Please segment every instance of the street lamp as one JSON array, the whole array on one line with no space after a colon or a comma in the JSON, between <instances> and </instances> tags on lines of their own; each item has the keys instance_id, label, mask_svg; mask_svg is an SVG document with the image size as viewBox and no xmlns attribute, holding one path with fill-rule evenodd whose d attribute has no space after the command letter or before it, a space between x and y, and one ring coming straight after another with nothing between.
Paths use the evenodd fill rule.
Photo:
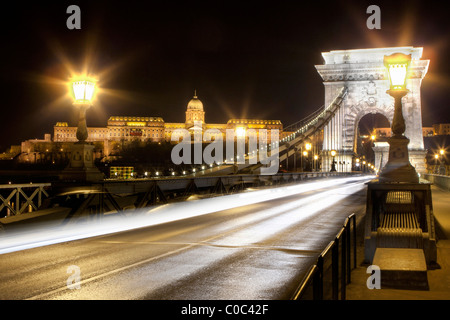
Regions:
<instances>
[{"instance_id":1,"label":"street lamp","mask_svg":"<svg viewBox=\"0 0 450 320\"><path fill-rule=\"evenodd\" d=\"M394 115L392 123L392 137L388 140L389 146L389 158L387 163L380 174L380 182L395 182L418 183L419 178L414 168L409 161L409 153L408 148L409 140L404 134L406 127L402 109L402 104L401 100L409 91L406 87L406 81L408 74L408 70L411 60L411 55L407 55L400 53L396 53L384 57L384 63L387 69L390 83L390 89L386 92L394 98Z\"/></svg>"},{"instance_id":2,"label":"street lamp","mask_svg":"<svg viewBox=\"0 0 450 320\"><path fill-rule=\"evenodd\" d=\"M434 173L437 174L439 173L438 161L439 159L439 154L436 153L434 156L435 159L434 164L435 162L434 169Z\"/></svg>"},{"instance_id":3,"label":"street lamp","mask_svg":"<svg viewBox=\"0 0 450 320\"><path fill-rule=\"evenodd\" d=\"M335 150L331 150L332 161L331 168L330 172L336 172L335 160L336 152Z\"/></svg>"},{"instance_id":4,"label":"street lamp","mask_svg":"<svg viewBox=\"0 0 450 320\"><path fill-rule=\"evenodd\" d=\"M79 111L79 117L78 126L76 134L79 143L83 143L87 140L88 136L86 121L86 110L92 105L92 101L94 97L96 80L89 78L74 78L70 80L72 89L73 101L74 106L78 107Z\"/></svg>"},{"instance_id":5,"label":"street lamp","mask_svg":"<svg viewBox=\"0 0 450 320\"><path fill-rule=\"evenodd\" d=\"M446 175L446 170L443 160L442 162L443 158L445 152L444 149L440 149L439 154L440 152L439 161L439 174L444 175Z\"/></svg>"},{"instance_id":6,"label":"street lamp","mask_svg":"<svg viewBox=\"0 0 450 320\"><path fill-rule=\"evenodd\" d=\"M312 144L310 143L306 143L305 146L306 150L309 151L312 149Z\"/></svg>"},{"instance_id":7,"label":"street lamp","mask_svg":"<svg viewBox=\"0 0 450 320\"><path fill-rule=\"evenodd\" d=\"M89 181L97 181L103 179L103 174L94 166L94 146L86 142L88 135L86 120L86 111L92 104L92 103L96 89L96 80L88 77L78 77L70 79L72 98L73 96L73 105L79 109L79 117L76 135L78 141L72 145L69 165L61 173L60 177L62 180L73 181L80 181L84 182Z\"/></svg>"}]
</instances>

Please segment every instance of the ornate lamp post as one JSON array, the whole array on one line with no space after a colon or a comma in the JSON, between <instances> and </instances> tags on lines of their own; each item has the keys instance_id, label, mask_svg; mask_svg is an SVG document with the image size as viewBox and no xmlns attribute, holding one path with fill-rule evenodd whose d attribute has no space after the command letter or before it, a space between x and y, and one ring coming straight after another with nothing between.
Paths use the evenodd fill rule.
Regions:
<instances>
[{"instance_id":1,"label":"ornate lamp post","mask_svg":"<svg viewBox=\"0 0 450 320\"><path fill-rule=\"evenodd\" d=\"M72 146L71 151L70 162L67 168L62 172L60 176L62 180L75 181L97 181L103 179L103 174L95 167L93 153L94 146L86 142L88 135L86 120L86 111L92 104L96 87L96 81L91 78L78 78L70 80L73 100L73 105L78 108L79 114L78 125L76 135L78 141Z\"/></svg>"},{"instance_id":2,"label":"ornate lamp post","mask_svg":"<svg viewBox=\"0 0 450 320\"><path fill-rule=\"evenodd\" d=\"M436 174L440 173L439 172L438 165L439 156L438 154L434 154L434 168L433 172Z\"/></svg>"},{"instance_id":3,"label":"ornate lamp post","mask_svg":"<svg viewBox=\"0 0 450 320\"><path fill-rule=\"evenodd\" d=\"M384 57L384 63L388 71L390 84L390 89L386 92L395 99L394 110L394 115L392 125L392 137L388 140L389 146L389 158L387 163L380 173L380 182L394 182L419 183L419 178L414 168L409 161L409 154L408 149L409 139L403 135L406 128L402 110L402 104L401 99L410 91L406 89L406 82L408 70L412 56L399 53L395 53Z\"/></svg>"},{"instance_id":4,"label":"ornate lamp post","mask_svg":"<svg viewBox=\"0 0 450 320\"><path fill-rule=\"evenodd\" d=\"M439 154L440 152L439 159L439 174L444 175L446 175L446 170L445 165L444 167L443 157L445 153L444 149L440 149Z\"/></svg>"},{"instance_id":5,"label":"ornate lamp post","mask_svg":"<svg viewBox=\"0 0 450 320\"><path fill-rule=\"evenodd\" d=\"M336 151L334 150L331 151L332 161L331 168L330 172L335 172L337 171L336 168L335 164L337 163L335 161Z\"/></svg>"},{"instance_id":6,"label":"ornate lamp post","mask_svg":"<svg viewBox=\"0 0 450 320\"><path fill-rule=\"evenodd\" d=\"M92 101L94 96L96 80L88 78L82 78L80 79L70 79L71 83L74 101L73 104L75 106L79 109L79 117L78 126L76 134L79 143L83 143L87 140L88 136L86 121L86 110L92 105Z\"/></svg>"}]
</instances>

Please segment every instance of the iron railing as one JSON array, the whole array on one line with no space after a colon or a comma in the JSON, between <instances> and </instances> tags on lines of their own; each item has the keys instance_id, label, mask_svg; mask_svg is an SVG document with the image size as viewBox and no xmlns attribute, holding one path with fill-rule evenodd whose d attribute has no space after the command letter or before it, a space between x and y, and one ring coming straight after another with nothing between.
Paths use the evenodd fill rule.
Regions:
<instances>
[{"instance_id":1,"label":"iron railing","mask_svg":"<svg viewBox=\"0 0 450 320\"><path fill-rule=\"evenodd\" d=\"M37 210L40 208L44 199L49 197L48 190L51 186L51 183L32 183L28 184L14 184L0 185L0 217L5 215L9 216L16 215Z\"/></svg>"},{"instance_id":2,"label":"iron railing","mask_svg":"<svg viewBox=\"0 0 450 320\"><path fill-rule=\"evenodd\" d=\"M346 285L351 282L351 275L352 265L356 269L356 215L353 213L345 219L343 226L335 237L321 253L318 257L316 263L311 266L292 296L291 300L346 300ZM353 247L353 255L351 251Z\"/></svg>"}]
</instances>

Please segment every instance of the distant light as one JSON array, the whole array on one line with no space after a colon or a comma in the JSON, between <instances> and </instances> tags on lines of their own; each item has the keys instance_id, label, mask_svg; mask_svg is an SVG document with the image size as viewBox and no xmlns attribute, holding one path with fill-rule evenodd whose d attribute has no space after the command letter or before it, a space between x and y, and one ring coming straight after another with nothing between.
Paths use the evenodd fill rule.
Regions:
<instances>
[{"instance_id":1,"label":"distant light","mask_svg":"<svg viewBox=\"0 0 450 320\"><path fill-rule=\"evenodd\" d=\"M235 131L236 131L236 136L239 138L245 137L246 130L245 127L237 127Z\"/></svg>"}]
</instances>

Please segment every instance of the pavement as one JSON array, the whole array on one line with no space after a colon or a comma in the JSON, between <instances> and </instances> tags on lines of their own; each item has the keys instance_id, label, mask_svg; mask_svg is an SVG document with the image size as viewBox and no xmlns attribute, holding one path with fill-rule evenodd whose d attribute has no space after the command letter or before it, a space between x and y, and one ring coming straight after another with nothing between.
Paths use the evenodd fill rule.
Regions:
<instances>
[{"instance_id":1,"label":"pavement","mask_svg":"<svg viewBox=\"0 0 450 320\"><path fill-rule=\"evenodd\" d=\"M432 186L433 212L436 220L437 246L437 264L436 268L427 270L428 282L428 289L422 290L394 289L381 287L381 289L369 289L366 284L370 275L367 271L368 265L363 263L364 253L363 233L364 223L360 224L358 235L360 235L358 240L357 255L358 261L357 268L352 271L351 276L351 282L346 289L347 300L450 300L450 193L434 185Z\"/></svg>"}]
</instances>

